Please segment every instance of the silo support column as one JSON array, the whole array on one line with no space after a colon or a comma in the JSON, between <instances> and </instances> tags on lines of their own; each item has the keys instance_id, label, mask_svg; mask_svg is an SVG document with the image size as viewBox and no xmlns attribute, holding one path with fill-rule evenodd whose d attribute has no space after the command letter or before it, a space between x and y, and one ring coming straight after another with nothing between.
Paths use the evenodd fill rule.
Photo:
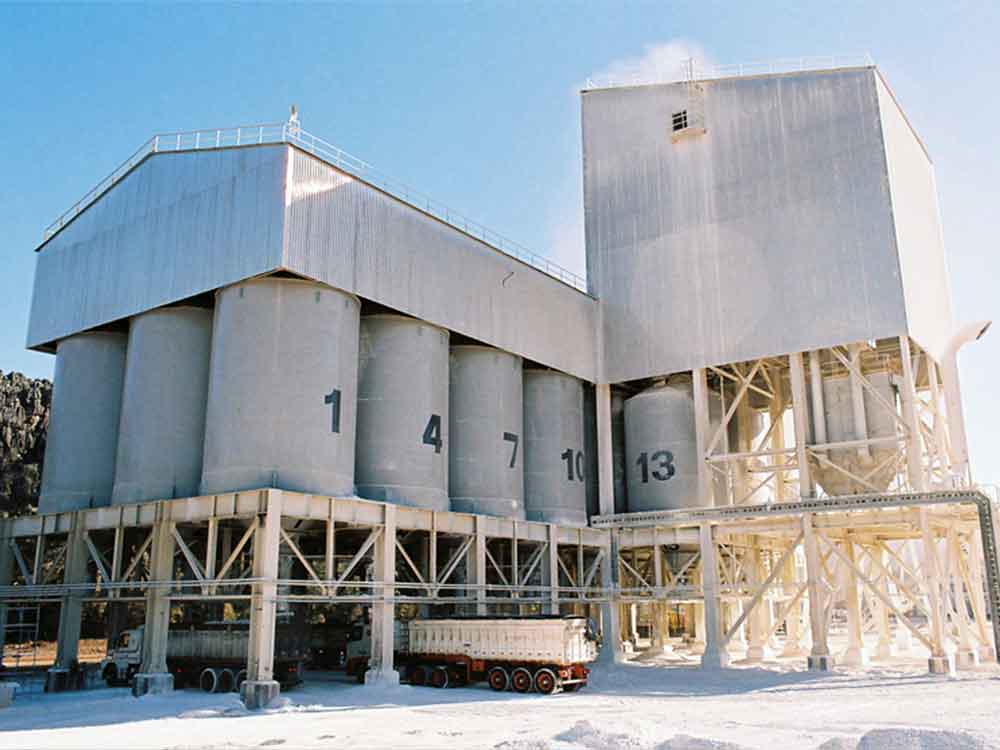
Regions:
<instances>
[{"instance_id":1,"label":"silo support column","mask_svg":"<svg viewBox=\"0 0 1000 750\"><path fill-rule=\"evenodd\" d=\"M729 662L729 656L722 644L722 628L720 607L717 550L714 537L714 530L710 524L702 523L699 528L703 599L705 619L705 649L702 655L701 666L707 669L717 669L726 667Z\"/></svg>"},{"instance_id":2,"label":"silo support column","mask_svg":"<svg viewBox=\"0 0 1000 750\"><path fill-rule=\"evenodd\" d=\"M802 354L798 352L789 355L790 378L796 457L799 479L800 496L804 498L815 496L815 491L811 476L806 447L807 443L811 442L811 435L809 429L804 368Z\"/></svg>"},{"instance_id":3,"label":"silo support column","mask_svg":"<svg viewBox=\"0 0 1000 750\"><path fill-rule=\"evenodd\" d=\"M549 592L547 609L549 614L560 615L559 598L559 581L558 526L549 523L548 528L547 573L546 582L549 587Z\"/></svg>"},{"instance_id":4,"label":"silo support column","mask_svg":"<svg viewBox=\"0 0 1000 750\"><path fill-rule=\"evenodd\" d=\"M769 613L770 599L765 591L756 603L752 599L743 604L744 608L749 607L753 608L748 620L750 626L749 643L746 655L747 661L761 661L769 656L768 642L771 626ZM760 546L762 539L758 537L751 537L753 547L751 565L749 573L751 590L767 586L767 573L764 567L764 553Z\"/></svg>"},{"instance_id":5,"label":"silo support column","mask_svg":"<svg viewBox=\"0 0 1000 750\"><path fill-rule=\"evenodd\" d=\"M876 614L878 622L879 636L876 651L875 658L879 660L889 660L893 655L891 625L888 609L879 597L872 597L872 602L876 608ZM884 550L875 549L870 553L879 557L882 570L878 582L879 589L884 597L888 599L890 595L888 577L884 571L889 565L888 555ZM899 630L908 630L903 627ZM873 563L872 568L876 567Z\"/></svg>"},{"instance_id":6,"label":"silo support column","mask_svg":"<svg viewBox=\"0 0 1000 750\"><path fill-rule=\"evenodd\" d=\"M394 668L395 632L395 614L394 593L396 537L396 505L386 504L384 508L384 521L381 537L373 548L375 582L381 586L374 592L375 600L372 606L371 624L371 650L369 668L365 674L365 685L395 686L399 684L399 674Z\"/></svg>"},{"instance_id":7,"label":"silo support column","mask_svg":"<svg viewBox=\"0 0 1000 750\"><path fill-rule=\"evenodd\" d=\"M599 654L599 661L606 664L624 662L624 657L621 640L620 623L620 603L618 597L619 539L617 530L611 528L609 532L610 540L609 545L604 551L604 558L601 568L601 582L605 597L601 607L601 625L602 647Z\"/></svg>"},{"instance_id":8,"label":"silo support column","mask_svg":"<svg viewBox=\"0 0 1000 750\"><path fill-rule=\"evenodd\" d=\"M596 402L599 493L599 515L612 515L615 511L614 484L614 467L611 408L611 384L599 384L595 386Z\"/></svg>"},{"instance_id":9,"label":"silo support column","mask_svg":"<svg viewBox=\"0 0 1000 750\"><path fill-rule=\"evenodd\" d=\"M53 667L47 673L46 692L55 692L83 686L74 684L79 673L81 679L83 674L78 672L78 651L81 628L83 597L84 592L71 588L61 599L58 633L56 661ZM71 587L87 583L87 551L83 536L84 531L82 514L78 512L73 514L72 527L67 537L63 583Z\"/></svg>"},{"instance_id":10,"label":"silo support column","mask_svg":"<svg viewBox=\"0 0 1000 750\"><path fill-rule=\"evenodd\" d=\"M160 518L154 525L150 553L150 577L151 583L146 592L146 608L142 647L142 660L139 672L133 679L132 692L136 697L149 693L163 693L173 690L173 677L168 671L166 662L170 609L170 583L174 578L174 565L175 543L173 524L169 519ZM159 511L165 509L161 505Z\"/></svg>"},{"instance_id":11,"label":"silo support column","mask_svg":"<svg viewBox=\"0 0 1000 750\"><path fill-rule=\"evenodd\" d=\"M857 562L853 540L849 535L844 543L844 550L846 558L850 561L851 566L844 566L844 589L847 611L847 624L848 646L843 658L844 665L854 667L866 666L869 660L867 650L863 641L863 628L859 590L859 582L854 571Z\"/></svg>"},{"instance_id":12,"label":"silo support column","mask_svg":"<svg viewBox=\"0 0 1000 750\"><path fill-rule=\"evenodd\" d=\"M808 669L816 671L827 671L833 668L833 659L829 651L827 628L824 600L821 590L822 563L820 557L818 542L813 526L812 515L807 513L802 518L803 545L805 552L809 615L812 644L811 651L807 661Z\"/></svg>"},{"instance_id":13,"label":"silo support column","mask_svg":"<svg viewBox=\"0 0 1000 750\"><path fill-rule=\"evenodd\" d=\"M920 528L922 537L923 557L921 568L927 593L930 627L931 652L928 663L929 673L934 674L953 675L955 670L954 654L946 652L944 648L944 620L942 610L941 574L937 552L937 540L930 522L929 511L921 507L919 511Z\"/></svg>"},{"instance_id":14,"label":"silo support column","mask_svg":"<svg viewBox=\"0 0 1000 750\"><path fill-rule=\"evenodd\" d=\"M798 657L805 655L800 642L801 618L801 603L795 592L797 588L795 555L793 553L787 557L783 565L782 575L783 585L783 594L787 599L784 618L785 628L785 640L781 655L785 657Z\"/></svg>"},{"instance_id":15,"label":"silo support column","mask_svg":"<svg viewBox=\"0 0 1000 750\"><path fill-rule=\"evenodd\" d=\"M277 603L277 584L281 538L282 494L279 489L266 490L266 508L262 518L258 516L253 541L253 576L256 582L252 584L247 676L240 689L241 698L248 709L264 708L277 697L280 691L279 683L274 679L273 668Z\"/></svg>"}]
</instances>

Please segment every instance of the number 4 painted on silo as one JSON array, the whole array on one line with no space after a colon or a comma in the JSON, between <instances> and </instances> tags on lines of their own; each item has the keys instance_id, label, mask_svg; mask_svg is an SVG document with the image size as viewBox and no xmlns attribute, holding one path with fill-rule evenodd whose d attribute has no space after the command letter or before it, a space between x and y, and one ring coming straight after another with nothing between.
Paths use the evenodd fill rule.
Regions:
<instances>
[{"instance_id":1,"label":"number 4 painted on silo","mask_svg":"<svg viewBox=\"0 0 1000 750\"><path fill-rule=\"evenodd\" d=\"M331 431L334 433L340 433L341 392L339 389L334 389L332 392L324 396L324 404L331 405Z\"/></svg>"},{"instance_id":2,"label":"number 4 painted on silo","mask_svg":"<svg viewBox=\"0 0 1000 750\"><path fill-rule=\"evenodd\" d=\"M443 440L441 436L441 419L440 415L432 414L423 433L422 443L425 444L435 446L435 453L440 454L443 444Z\"/></svg>"}]
</instances>

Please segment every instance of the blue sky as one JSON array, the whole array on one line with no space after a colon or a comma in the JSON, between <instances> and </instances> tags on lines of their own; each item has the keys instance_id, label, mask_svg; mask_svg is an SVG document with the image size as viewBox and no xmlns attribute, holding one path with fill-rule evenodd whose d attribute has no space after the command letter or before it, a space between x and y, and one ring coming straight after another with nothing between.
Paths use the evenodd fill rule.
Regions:
<instances>
[{"instance_id":1,"label":"blue sky","mask_svg":"<svg viewBox=\"0 0 1000 750\"><path fill-rule=\"evenodd\" d=\"M700 2L390 3L303 5L56 5L0 4L0 228L0 370L50 377L54 358L23 350L34 265L34 250L43 228L153 133L281 120L296 103L306 128L425 192L575 270L583 268L579 107L577 89L588 77L631 59L672 55L679 44L698 48L719 64L804 56L869 52L879 64L935 161L956 313L960 320L998 317L998 125L1000 121L1000 2ZM974 469L979 480L1000 483L999 398L992 394L992 370L1000 370L1000 325L962 355L962 373Z\"/></svg>"}]
</instances>

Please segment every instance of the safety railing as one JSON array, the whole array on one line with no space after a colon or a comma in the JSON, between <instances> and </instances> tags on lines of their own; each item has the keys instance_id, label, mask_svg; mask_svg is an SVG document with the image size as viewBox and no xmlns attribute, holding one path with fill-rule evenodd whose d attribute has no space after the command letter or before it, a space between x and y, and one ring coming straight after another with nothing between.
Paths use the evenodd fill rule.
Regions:
<instances>
[{"instance_id":1,"label":"safety railing","mask_svg":"<svg viewBox=\"0 0 1000 750\"><path fill-rule=\"evenodd\" d=\"M44 243L97 200L148 156L160 152L179 152L285 143L290 144L422 211L506 254L521 261L582 292L587 293L586 279L511 239L473 220L444 204L377 170L369 163L300 128L296 121L153 135L127 159L45 229L43 236Z\"/></svg>"},{"instance_id":2,"label":"safety railing","mask_svg":"<svg viewBox=\"0 0 1000 750\"><path fill-rule=\"evenodd\" d=\"M868 53L860 55L826 56L791 58L767 61L721 65L706 65L697 60L689 60L675 66L652 70L621 71L617 73L587 78L587 89L610 88L661 83L682 82L693 80L712 80L734 77L802 72L843 68L871 66L875 64Z\"/></svg>"}]
</instances>

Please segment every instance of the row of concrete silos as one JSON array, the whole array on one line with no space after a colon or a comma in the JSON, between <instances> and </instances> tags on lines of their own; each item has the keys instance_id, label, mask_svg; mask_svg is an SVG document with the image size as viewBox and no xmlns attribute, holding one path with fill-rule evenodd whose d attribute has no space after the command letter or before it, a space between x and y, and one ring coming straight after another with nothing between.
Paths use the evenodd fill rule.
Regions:
<instances>
[{"instance_id":1,"label":"row of concrete silos","mask_svg":"<svg viewBox=\"0 0 1000 750\"><path fill-rule=\"evenodd\" d=\"M486 346L450 345L448 332L419 320L396 315L362 316L358 298L329 287L301 280L271 277L231 286L217 292L215 308L165 307L132 318L128 333L102 332L77 334L58 344L52 415L40 506L43 511L218 493L268 486L316 494L360 497L422 507L581 525L587 524L584 449L584 383L559 371L524 369L520 357Z\"/></svg>"}]
</instances>

